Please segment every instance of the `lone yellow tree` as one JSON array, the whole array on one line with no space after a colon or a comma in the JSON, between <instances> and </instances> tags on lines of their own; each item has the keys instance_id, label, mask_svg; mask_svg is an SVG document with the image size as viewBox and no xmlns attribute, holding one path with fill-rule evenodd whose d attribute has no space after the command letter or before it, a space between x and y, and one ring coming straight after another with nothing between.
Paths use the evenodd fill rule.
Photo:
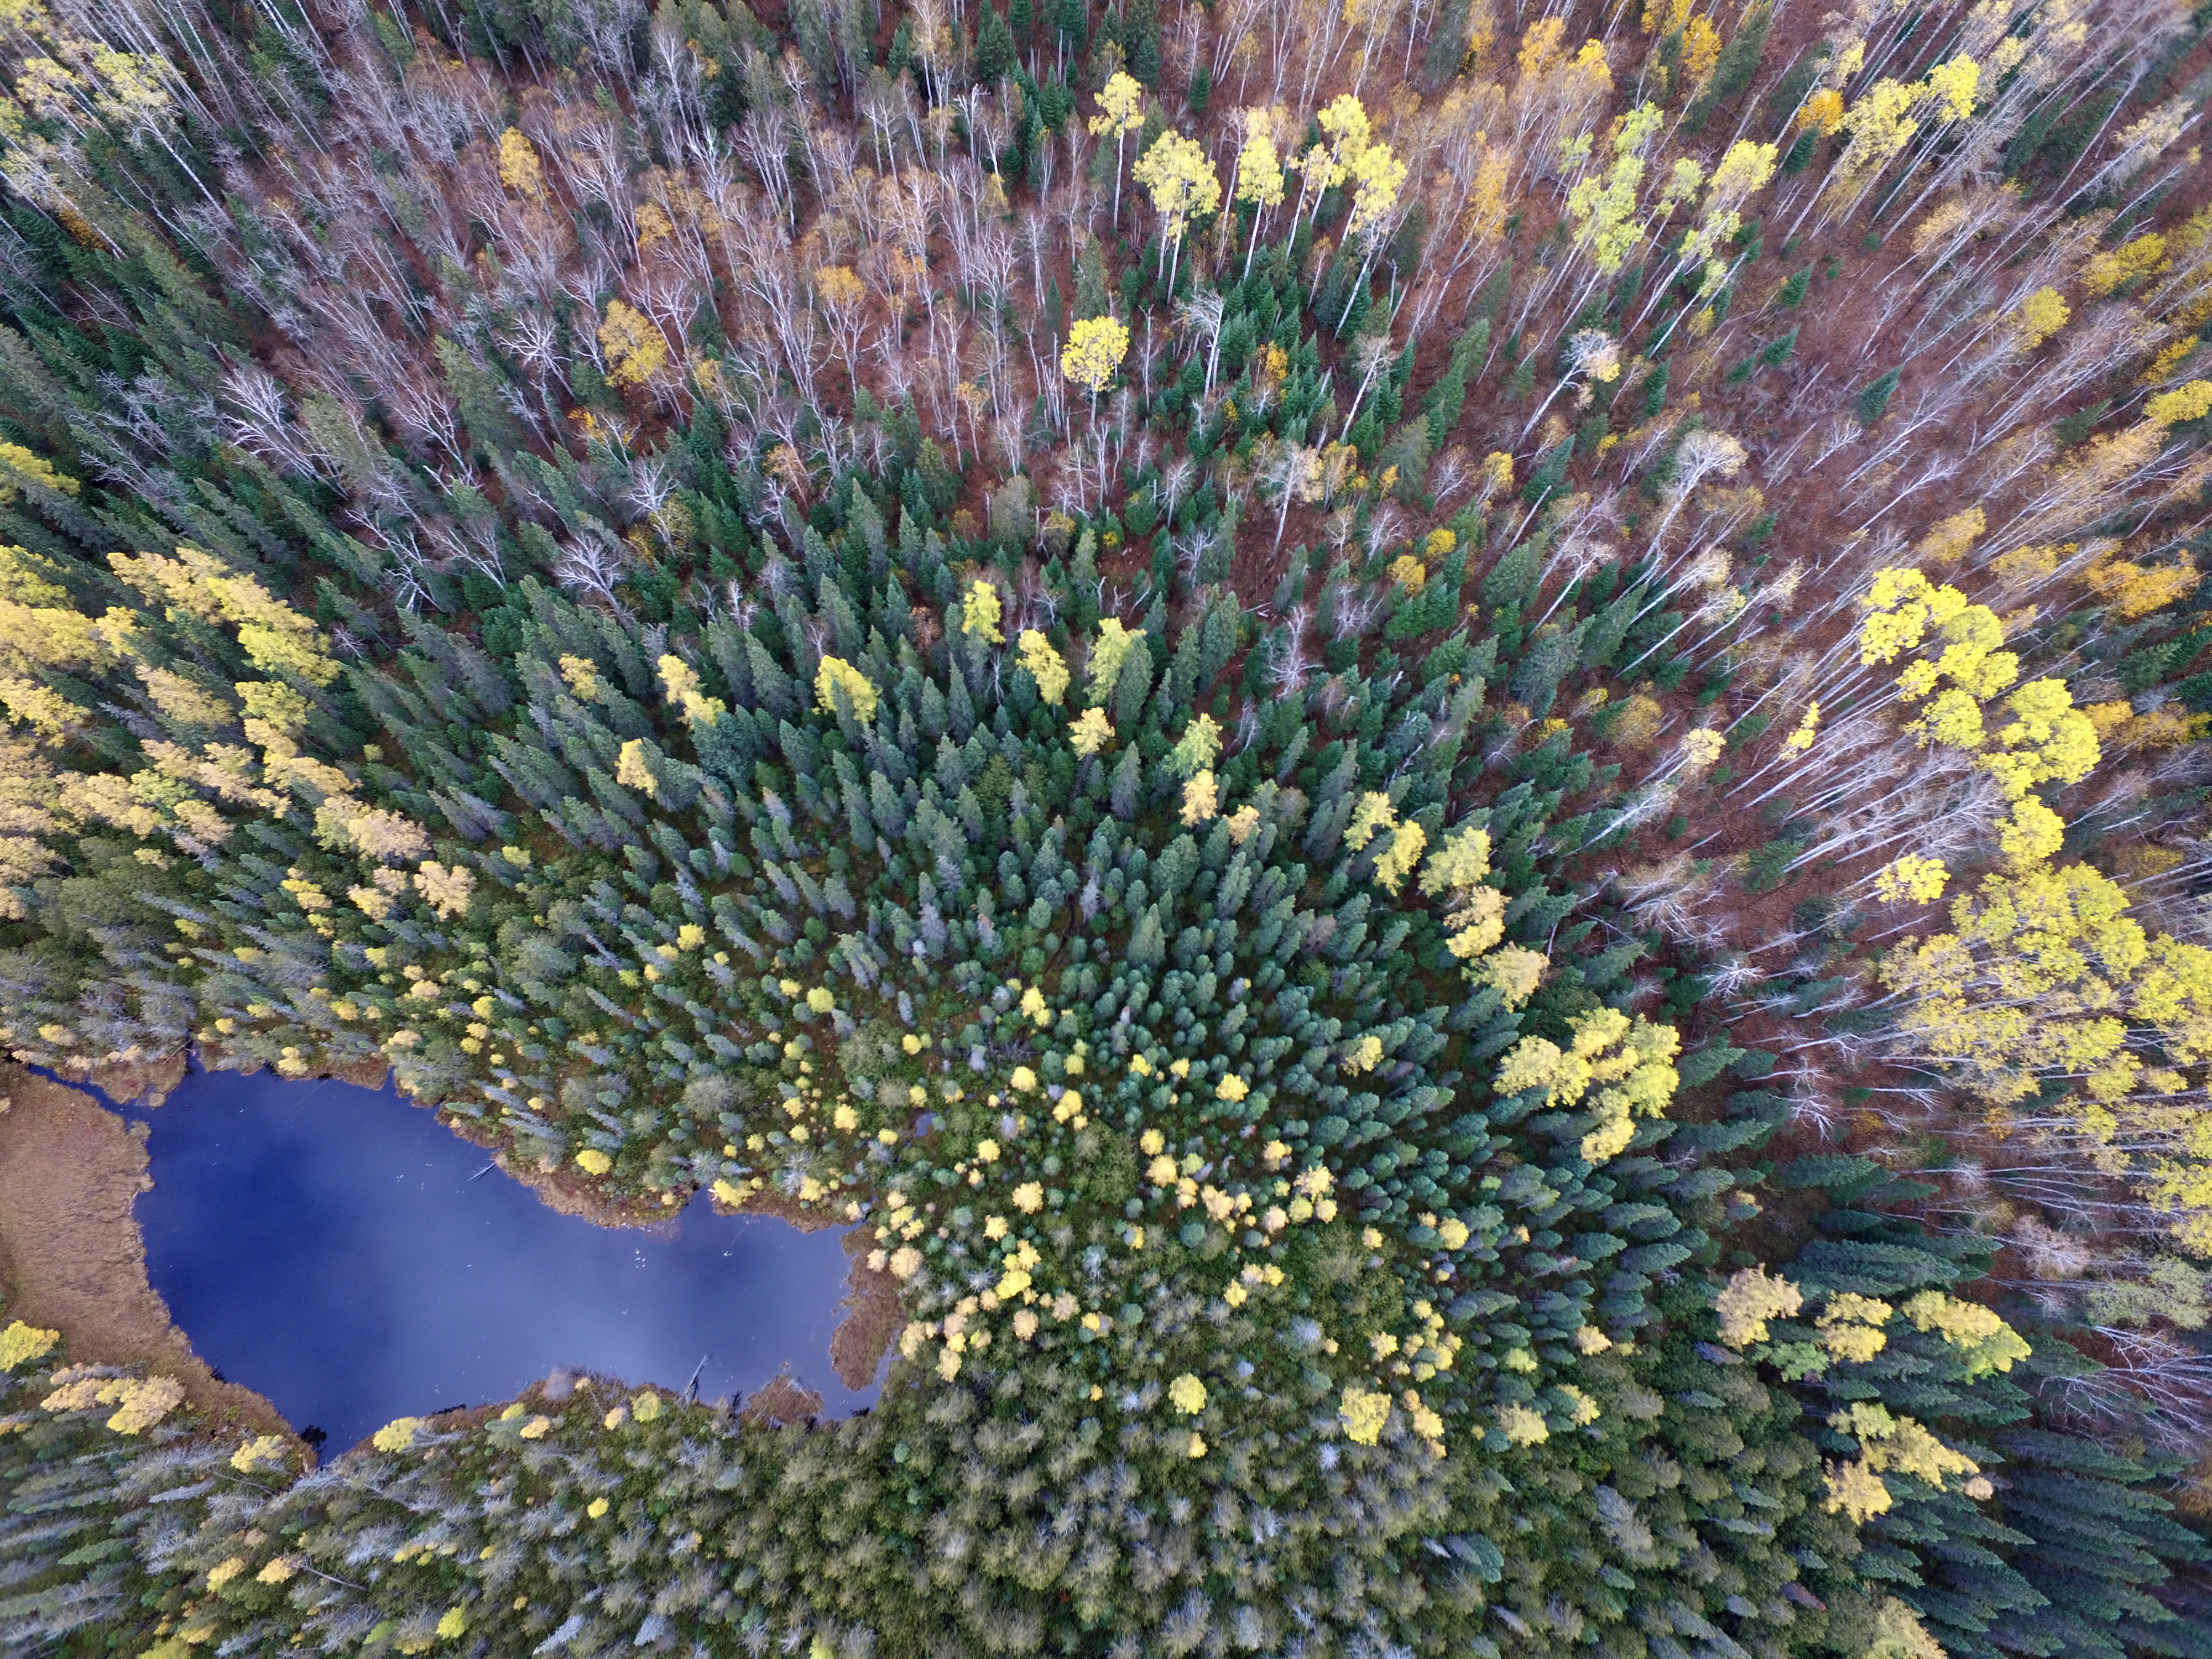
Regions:
<instances>
[{"instance_id":1,"label":"lone yellow tree","mask_svg":"<svg viewBox=\"0 0 2212 1659\"><path fill-rule=\"evenodd\" d=\"M1285 191L1285 175L1273 137L1273 111L1251 108L1242 112L1246 137L1237 158L1233 197L1253 210L1253 222L1243 275L1249 278L1260 232L1267 213L1282 204Z\"/></svg>"},{"instance_id":2,"label":"lone yellow tree","mask_svg":"<svg viewBox=\"0 0 2212 1659\"><path fill-rule=\"evenodd\" d=\"M1115 71L1096 97L1100 113L1089 119L1088 129L1094 137L1114 136L1116 149L1113 222L1118 227L1118 206L1127 136L1140 130L1144 124L1142 111L1144 95L1142 85L1124 71Z\"/></svg>"},{"instance_id":3,"label":"lone yellow tree","mask_svg":"<svg viewBox=\"0 0 2212 1659\"><path fill-rule=\"evenodd\" d=\"M499 146L499 172L503 185L520 195L540 203L549 199L540 159L529 137L511 126L502 132Z\"/></svg>"},{"instance_id":4,"label":"lone yellow tree","mask_svg":"<svg viewBox=\"0 0 2212 1659\"><path fill-rule=\"evenodd\" d=\"M1133 168L1133 176L1147 191L1162 220L1163 258L1168 263L1168 293L1173 295L1181 243L1191 221L1217 210L1221 200L1221 187L1213 167L1201 146L1174 131L1164 132Z\"/></svg>"},{"instance_id":5,"label":"lone yellow tree","mask_svg":"<svg viewBox=\"0 0 2212 1659\"><path fill-rule=\"evenodd\" d=\"M1408 168L1385 144L1365 145L1349 161L1347 170L1354 186L1353 204L1345 232L1346 241L1357 241L1361 246L1361 268L1338 325L1340 328L1364 287L1385 233L1395 222L1400 191L1408 174Z\"/></svg>"},{"instance_id":6,"label":"lone yellow tree","mask_svg":"<svg viewBox=\"0 0 2212 1659\"><path fill-rule=\"evenodd\" d=\"M866 286L855 272L848 267L833 264L819 268L815 274L816 291L837 341L839 352L848 368L849 386L856 402L859 395L858 362L860 343L866 327Z\"/></svg>"},{"instance_id":7,"label":"lone yellow tree","mask_svg":"<svg viewBox=\"0 0 2212 1659\"><path fill-rule=\"evenodd\" d=\"M597 332L609 363L608 378L616 384L644 386L667 362L667 344L658 329L642 314L617 298L609 301L605 319Z\"/></svg>"},{"instance_id":8,"label":"lone yellow tree","mask_svg":"<svg viewBox=\"0 0 2212 1659\"><path fill-rule=\"evenodd\" d=\"M1061 354L1060 364L1064 377L1089 391L1094 422L1097 395L1113 378L1127 354L1130 339L1128 328L1109 315L1077 320Z\"/></svg>"}]
</instances>

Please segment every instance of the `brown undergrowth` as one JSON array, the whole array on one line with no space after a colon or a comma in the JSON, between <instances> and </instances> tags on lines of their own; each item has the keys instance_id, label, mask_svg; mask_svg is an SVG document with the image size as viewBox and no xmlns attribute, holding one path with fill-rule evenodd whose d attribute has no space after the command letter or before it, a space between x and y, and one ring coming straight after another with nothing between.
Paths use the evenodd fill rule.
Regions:
<instances>
[{"instance_id":1,"label":"brown undergrowth","mask_svg":"<svg viewBox=\"0 0 2212 1659\"><path fill-rule=\"evenodd\" d=\"M0 1065L0 1285L6 1286L8 1316L63 1331L73 1361L138 1367L177 1379L216 1431L290 1432L270 1402L246 1388L217 1379L178 1328L146 1276L143 1242L131 1208L137 1194L151 1186L143 1133L81 1092L12 1065Z\"/></svg>"},{"instance_id":2,"label":"brown undergrowth","mask_svg":"<svg viewBox=\"0 0 2212 1659\"><path fill-rule=\"evenodd\" d=\"M829 1352L833 1367L848 1389L863 1389L873 1381L883 1358L905 1323L908 1316L898 1295L898 1282L889 1272L870 1268L868 1256L878 1243L873 1227L860 1227L847 1235L843 1243L852 1262L848 1293L842 1305L847 1315L832 1335Z\"/></svg>"}]
</instances>

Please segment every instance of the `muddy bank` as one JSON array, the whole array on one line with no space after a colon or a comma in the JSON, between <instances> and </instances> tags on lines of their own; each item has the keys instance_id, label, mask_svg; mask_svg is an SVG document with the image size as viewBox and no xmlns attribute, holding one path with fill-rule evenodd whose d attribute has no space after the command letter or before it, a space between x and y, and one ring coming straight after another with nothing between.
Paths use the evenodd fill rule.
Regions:
<instances>
[{"instance_id":1,"label":"muddy bank","mask_svg":"<svg viewBox=\"0 0 2212 1659\"><path fill-rule=\"evenodd\" d=\"M750 1397L738 1414L740 1420L759 1425L783 1426L812 1420L820 1415L823 1404L823 1396L788 1375L779 1375Z\"/></svg>"},{"instance_id":2,"label":"muddy bank","mask_svg":"<svg viewBox=\"0 0 2212 1659\"><path fill-rule=\"evenodd\" d=\"M182 1050L166 1056L155 1057L132 1053L99 1064L63 1060L52 1068L64 1081L96 1089L113 1101L158 1107L188 1072L187 1054Z\"/></svg>"},{"instance_id":3,"label":"muddy bank","mask_svg":"<svg viewBox=\"0 0 2212 1659\"><path fill-rule=\"evenodd\" d=\"M289 1426L263 1397L239 1385L218 1381L193 1350L148 1281L143 1244L131 1205L150 1184L143 1135L82 1091L0 1062L0 1285L7 1292L6 1316L62 1331L70 1361L141 1366L181 1382L192 1405L207 1413L215 1430L289 1433Z\"/></svg>"},{"instance_id":4,"label":"muddy bank","mask_svg":"<svg viewBox=\"0 0 2212 1659\"><path fill-rule=\"evenodd\" d=\"M852 1262L847 1297L841 1306L847 1315L832 1335L830 1352L832 1367L848 1389L863 1389L874 1381L880 1361L906 1323L908 1316L899 1298L897 1279L888 1272L871 1269L867 1258L878 1243L873 1226L863 1226L845 1236L844 1244Z\"/></svg>"}]
</instances>

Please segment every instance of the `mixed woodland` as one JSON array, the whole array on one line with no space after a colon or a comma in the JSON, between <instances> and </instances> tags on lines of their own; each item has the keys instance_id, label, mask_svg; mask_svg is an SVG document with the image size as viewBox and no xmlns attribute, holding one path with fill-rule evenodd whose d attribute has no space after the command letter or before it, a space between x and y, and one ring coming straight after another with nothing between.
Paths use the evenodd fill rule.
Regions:
<instances>
[{"instance_id":1,"label":"mixed woodland","mask_svg":"<svg viewBox=\"0 0 2212 1659\"><path fill-rule=\"evenodd\" d=\"M0 0L0 1043L16 1061L125 1095L178 1055L301 1077L380 1071L528 1180L634 1221L692 1200L846 1227L902 1304L880 1401L852 1419L782 1424L625 1379L562 1374L500 1407L396 1421L351 1449L218 1431L173 1378L94 1360L0 1306L0 1647L23 1655L1269 1655L1288 1659L1902 1659L2212 1656L2212 655L2204 491L2212 480L2212 200L2199 149L2208 19L2166 0Z\"/></svg>"}]
</instances>

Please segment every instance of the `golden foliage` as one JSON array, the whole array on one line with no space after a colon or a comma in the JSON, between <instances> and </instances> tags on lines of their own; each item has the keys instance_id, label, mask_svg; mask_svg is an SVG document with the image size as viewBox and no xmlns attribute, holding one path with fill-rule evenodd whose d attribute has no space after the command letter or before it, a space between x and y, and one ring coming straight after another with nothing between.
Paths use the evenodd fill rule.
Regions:
<instances>
[{"instance_id":1,"label":"golden foliage","mask_svg":"<svg viewBox=\"0 0 2212 1659\"><path fill-rule=\"evenodd\" d=\"M659 331L642 314L617 298L609 300L605 316L598 331L598 338L609 362L608 378L617 385L642 386L659 374L668 362L668 347Z\"/></svg>"},{"instance_id":2,"label":"golden foliage","mask_svg":"<svg viewBox=\"0 0 2212 1659\"><path fill-rule=\"evenodd\" d=\"M1378 832L1395 826L1396 820L1395 810L1387 793L1370 791L1361 795L1344 836L1346 845L1355 852L1363 850Z\"/></svg>"},{"instance_id":3,"label":"golden foliage","mask_svg":"<svg viewBox=\"0 0 2212 1659\"><path fill-rule=\"evenodd\" d=\"M1389 1394L1346 1387L1341 1393L1337 1416L1347 1438L1356 1443L1371 1445L1378 1443L1393 1407Z\"/></svg>"},{"instance_id":4,"label":"golden foliage","mask_svg":"<svg viewBox=\"0 0 2212 1659\"><path fill-rule=\"evenodd\" d=\"M2127 987L2149 960L2143 930L2124 915L2129 902L2119 887L2087 866L1990 875L1951 908L1952 932L1908 942L1884 959L1881 981L1910 999L1900 1027L1920 1051L1943 1057L1969 1090L1996 1104L2006 1103L2033 1092L2043 1073L2079 1073L2112 1060L2125 1042L2125 1024L2113 1015Z\"/></svg>"},{"instance_id":5,"label":"golden foliage","mask_svg":"<svg viewBox=\"0 0 2212 1659\"><path fill-rule=\"evenodd\" d=\"M2073 313L2066 306L2066 301L2056 288L2039 288L2020 303L2020 310L2013 313L2013 325L2021 352L2031 352L2062 329Z\"/></svg>"},{"instance_id":6,"label":"golden foliage","mask_svg":"<svg viewBox=\"0 0 2212 1659\"><path fill-rule=\"evenodd\" d=\"M1880 1404L1861 1400L1828 1417L1830 1427L1859 1438L1864 1464L1877 1474L1893 1471L1909 1475L1930 1486L1942 1488L1949 1475L1978 1474L1978 1468L1972 1460L1945 1444L1915 1419L1894 1414Z\"/></svg>"},{"instance_id":7,"label":"golden foliage","mask_svg":"<svg viewBox=\"0 0 2212 1659\"><path fill-rule=\"evenodd\" d=\"M1936 1331L1952 1346L1961 1351L1969 1379L1996 1372L2008 1372L2015 1362L2031 1358L2031 1347L1997 1313L1980 1304L1960 1300L1930 1289L1916 1295L1904 1304L1900 1310L1921 1332Z\"/></svg>"},{"instance_id":8,"label":"golden foliage","mask_svg":"<svg viewBox=\"0 0 2212 1659\"><path fill-rule=\"evenodd\" d=\"M1581 1142L1581 1155L1588 1163L1601 1163L1626 1149L1634 1136L1634 1117L1662 1117L1680 1080L1673 1062L1680 1045L1674 1029L1603 1007L1571 1017L1571 1043L1565 1050L1535 1036L1520 1039L1502 1061L1493 1087L1501 1097L1540 1087L1549 1108L1574 1107L1588 1098L1596 1124Z\"/></svg>"},{"instance_id":9,"label":"golden foliage","mask_svg":"<svg viewBox=\"0 0 2212 1659\"><path fill-rule=\"evenodd\" d=\"M1548 966L1548 957L1541 952L1523 946L1509 945L1492 951L1468 971L1470 981L1495 986L1501 993L1505 1007L1516 1010L1535 993Z\"/></svg>"},{"instance_id":10,"label":"golden foliage","mask_svg":"<svg viewBox=\"0 0 2212 1659\"><path fill-rule=\"evenodd\" d=\"M2116 620L2136 621L2191 594L2202 579L2185 553L2172 564L2144 565L2120 556L2116 550L2101 554L2082 572L2082 581Z\"/></svg>"},{"instance_id":11,"label":"golden foliage","mask_svg":"<svg viewBox=\"0 0 2212 1659\"><path fill-rule=\"evenodd\" d=\"M77 479L59 473L49 461L23 447L12 442L0 441L0 473L12 473L41 486L73 497L79 494L82 486ZM13 504L19 492L14 485L0 481L0 505Z\"/></svg>"},{"instance_id":12,"label":"golden foliage","mask_svg":"<svg viewBox=\"0 0 2212 1659\"><path fill-rule=\"evenodd\" d=\"M1828 1513L1844 1513L1855 1526L1863 1525L1873 1516L1889 1511L1894 1501L1884 1483L1863 1460L1846 1462L1828 1462L1826 1466L1826 1496L1822 1508Z\"/></svg>"},{"instance_id":13,"label":"golden foliage","mask_svg":"<svg viewBox=\"0 0 2212 1659\"><path fill-rule=\"evenodd\" d=\"M1986 529L1986 520L1983 508L1977 504L1937 521L1916 549L1924 561L1936 565L1952 565L1965 557Z\"/></svg>"},{"instance_id":14,"label":"golden foliage","mask_svg":"<svg viewBox=\"0 0 2212 1659\"><path fill-rule=\"evenodd\" d=\"M1017 643L1020 662L1036 683L1041 698L1048 706L1058 706L1071 683L1070 672L1064 660L1042 634L1034 629L1027 629L1019 634Z\"/></svg>"},{"instance_id":15,"label":"golden foliage","mask_svg":"<svg viewBox=\"0 0 2212 1659\"><path fill-rule=\"evenodd\" d=\"M1824 88L1813 93L1798 111L1795 122L1800 131L1814 130L1824 137L1832 136L1842 127L1845 112L1844 100L1838 90Z\"/></svg>"},{"instance_id":16,"label":"golden foliage","mask_svg":"<svg viewBox=\"0 0 2212 1659\"><path fill-rule=\"evenodd\" d=\"M1129 343L1128 328L1109 315L1076 320L1063 349L1060 363L1064 377L1091 392L1094 397L1110 381L1127 353Z\"/></svg>"},{"instance_id":17,"label":"golden foliage","mask_svg":"<svg viewBox=\"0 0 2212 1659\"><path fill-rule=\"evenodd\" d=\"M2082 290L2093 298L2104 298L2125 285L2164 269L2166 248L2165 236L2154 232L2140 236L2118 248L2094 254L2082 267L2079 279Z\"/></svg>"},{"instance_id":18,"label":"golden foliage","mask_svg":"<svg viewBox=\"0 0 2212 1659\"><path fill-rule=\"evenodd\" d=\"M1942 896L1949 877L1943 861L1905 854L1876 872L1875 878L1875 896L1886 903L1906 901L1921 903L1933 902Z\"/></svg>"},{"instance_id":19,"label":"golden foliage","mask_svg":"<svg viewBox=\"0 0 2212 1659\"><path fill-rule=\"evenodd\" d=\"M824 655L817 668L816 685L817 705L826 712L836 712L840 695L848 701L854 718L863 726L873 721L878 704L878 691L875 685L854 665L837 657Z\"/></svg>"},{"instance_id":20,"label":"golden foliage","mask_svg":"<svg viewBox=\"0 0 2212 1659\"><path fill-rule=\"evenodd\" d=\"M1719 1340L1732 1349L1767 1340L1769 1319L1794 1316L1802 1307L1803 1297L1796 1284L1767 1273L1764 1267L1737 1269L1717 1297L1714 1308L1719 1317Z\"/></svg>"},{"instance_id":21,"label":"golden foliage","mask_svg":"<svg viewBox=\"0 0 2212 1659\"><path fill-rule=\"evenodd\" d=\"M1947 1652L1927 1631L1917 1613L1894 1595L1884 1597L1875 1611L1875 1628L1863 1659L1949 1659Z\"/></svg>"},{"instance_id":22,"label":"golden foliage","mask_svg":"<svg viewBox=\"0 0 2212 1659\"><path fill-rule=\"evenodd\" d=\"M1162 220L1163 240L1172 244L1182 239L1191 220L1213 212L1221 202L1221 187L1213 166L1203 146L1172 131L1164 132L1131 169L1132 180L1146 189Z\"/></svg>"},{"instance_id":23,"label":"golden foliage","mask_svg":"<svg viewBox=\"0 0 2212 1659\"><path fill-rule=\"evenodd\" d=\"M700 689L702 681L698 672L679 657L666 653L658 659L657 667L669 704L680 708L689 729L714 725L727 710L720 700L704 696Z\"/></svg>"},{"instance_id":24,"label":"golden foliage","mask_svg":"<svg viewBox=\"0 0 2212 1659\"><path fill-rule=\"evenodd\" d=\"M1201 769L1189 778L1183 787L1181 819L1185 827L1194 828L1210 821L1218 814L1219 805L1214 775L1210 769Z\"/></svg>"},{"instance_id":25,"label":"golden foliage","mask_svg":"<svg viewBox=\"0 0 2212 1659\"><path fill-rule=\"evenodd\" d=\"M519 131L510 126L502 132L499 142L499 173L502 184L508 189L531 199L542 202L549 198L541 161L532 141Z\"/></svg>"},{"instance_id":26,"label":"golden foliage","mask_svg":"<svg viewBox=\"0 0 2212 1659\"><path fill-rule=\"evenodd\" d=\"M1071 746L1078 756L1089 757L1098 753L1113 737L1113 730L1103 708L1094 707L1085 710L1072 725L1070 730Z\"/></svg>"},{"instance_id":27,"label":"golden foliage","mask_svg":"<svg viewBox=\"0 0 2212 1659\"><path fill-rule=\"evenodd\" d=\"M977 639L989 645L1005 642L1001 628L1002 604L996 588L988 581L978 580L972 581L963 599L961 631L964 636Z\"/></svg>"},{"instance_id":28,"label":"golden foliage","mask_svg":"<svg viewBox=\"0 0 2212 1659\"><path fill-rule=\"evenodd\" d=\"M1418 823L1406 822L1396 826L1389 847L1376 861L1373 879L1395 896L1420 858L1426 843L1426 833Z\"/></svg>"},{"instance_id":29,"label":"golden foliage","mask_svg":"<svg viewBox=\"0 0 2212 1659\"><path fill-rule=\"evenodd\" d=\"M459 864L449 868L434 861L425 861L413 877L414 886L441 919L451 919L466 915L476 883L474 874Z\"/></svg>"},{"instance_id":30,"label":"golden foliage","mask_svg":"<svg viewBox=\"0 0 2212 1659\"><path fill-rule=\"evenodd\" d=\"M1095 136L1119 136L1138 131L1143 125L1144 89L1141 84L1124 71L1115 70L1095 98L1099 113L1088 120L1089 131Z\"/></svg>"},{"instance_id":31,"label":"golden foliage","mask_svg":"<svg viewBox=\"0 0 2212 1659\"><path fill-rule=\"evenodd\" d=\"M2145 422L2160 428L2195 421L2212 410L2212 381L2196 379L2171 392L2152 397L2144 406Z\"/></svg>"},{"instance_id":32,"label":"golden foliage","mask_svg":"<svg viewBox=\"0 0 2212 1659\"><path fill-rule=\"evenodd\" d=\"M0 1370L10 1370L19 1364L40 1358L53 1350L61 1339L58 1331L35 1328L16 1319L0 1330Z\"/></svg>"},{"instance_id":33,"label":"golden foliage","mask_svg":"<svg viewBox=\"0 0 2212 1659\"><path fill-rule=\"evenodd\" d=\"M1101 621L1097 637L1091 647L1087 665L1088 692L1092 702L1102 705L1111 698L1123 667L1138 641L1118 618L1108 617Z\"/></svg>"},{"instance_id":34,"label":"golden foliage","mask_svg":"<svg viewBox=\"0 0 2212 1659\"><path fill-rule=\"evenodd\" d=\"M136 1435L161 1423L185 1398L182 1384L172 1377L158 1376L126 1380L100 1390L101 1403L116 1403L118 1410L106 1420L106 1427L124 1435Z\"/></svg>"},{"instance_id":35,"label":"golden foliage","mask_svg":"<svg viewBox=\"0 0 2212 1659\"><path fill-rule=\"evenodd\" d=\"M1169 758L1170 769L1179 777L1188 778L1212 765L1221 750L1221 730L1211 714L1200 712L1192 719L1171 750Z\"/></svg>"},{"instance_id":36,"label":"golden foliage","mask_svg":"<svg viewBox=\"0 0 2212 1659\"><path fill-rule=\"evenodd\" d=\"M624 787L635 789L651 798L657 793L658 782L652 763L652 750L649 740L642 738L629 739L622 744L618 753L616 781Z\"/></svg>"},{"instance_id":37,"label":"golden foliage","mask_svg":"<svg viewBox=\"0 0 2212 1659\"><path fill-rule=\"evenodd\" d=\"M339 665L328 654L315 623L268 592L255 577L233 573L213 556L188 547L179 547L173 561L157 555L113 554L110 562L118 576L150 599L164 605L170 621L183 617L234 626L248 659L264 672L295 677L319 688L337 678Z\"/></svg>"},{"instance_id":38,"label":"golden foliage","mask_svg":"<svg viewBox=\"0 0 2212 1659\"><path fill-rule=\"evenodd\" d=\"M1662 705L1650 696L1640 692L1622 702L1607 729L1607 738L1615 748L1629 752L1641 752L1656 738L1663 715Z\"/></svg>"}]
</instances>

